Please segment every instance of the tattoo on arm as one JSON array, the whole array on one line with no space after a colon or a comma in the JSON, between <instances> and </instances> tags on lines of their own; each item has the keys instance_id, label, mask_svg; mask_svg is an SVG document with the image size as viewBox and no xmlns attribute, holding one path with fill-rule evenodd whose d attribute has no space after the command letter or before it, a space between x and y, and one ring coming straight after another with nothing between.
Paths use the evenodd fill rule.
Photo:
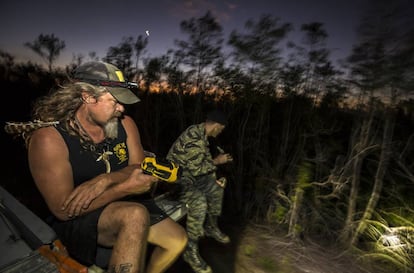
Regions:
<instances>
[{"instance_id":1,"label":"tattoo on arm","mask_svg":"<svg viewBox=\"0 0 414 273\"><path fill-rule=\"evenodd\" d=\"M109 268L108 273L126 273L131 272L132 263L126 263L126 264L114 265Z\"/></svg>"}]
</instances>

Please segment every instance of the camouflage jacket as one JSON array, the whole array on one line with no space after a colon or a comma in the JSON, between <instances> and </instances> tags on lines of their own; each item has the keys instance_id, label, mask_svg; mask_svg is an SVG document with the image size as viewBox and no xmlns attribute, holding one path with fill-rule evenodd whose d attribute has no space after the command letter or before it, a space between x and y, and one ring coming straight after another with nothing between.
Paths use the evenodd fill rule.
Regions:
<instances>
[{"instance_id":1,"label":"camouflage jacket","mask_svg":"<svg viewBox=\"0 0 414 273\"><path fill-rule=\"evenodd\" d=\"M198 176L206 175L216 171L216 167L213 163L213 160L209 148L209 144L207 136L205 133L205 128L204 123L192 125L185 130L172 145L167 155L167 159L175 162L180 165L183 171L182 173L182 177L186 177L192 180L197 179Z\"/></svg>"}]
</instances>

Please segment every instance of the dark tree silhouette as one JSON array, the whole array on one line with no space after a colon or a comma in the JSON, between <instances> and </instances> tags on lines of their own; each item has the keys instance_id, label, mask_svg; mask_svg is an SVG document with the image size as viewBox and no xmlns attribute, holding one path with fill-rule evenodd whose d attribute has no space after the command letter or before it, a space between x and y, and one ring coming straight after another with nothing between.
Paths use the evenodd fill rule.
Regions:
<instances>
[{"instance_id":1,"label":"dark tree silhouette","mask_svg":"<svg viewBox=\"0 0 414 273\"><path fill-rule=\"evenodd\" d=\"M41 57L47 62L49 72L52 72L52 67L54 63L59 56L62 50L66 47L65 42L57 37L53 34L41 34L32 42L26 42L24 45L32 50Z\"/></svg>"},{"instance_id":2,"label":"dark tree silhouette","mask_svg":"<svg viewBox=\"0 0 414 273\"><path fill-rule=\"evenodd\" d=\"M182 21L180 25L182 32L188 35L188 40L176 40L175 42L178 48L175 52L176 55L186 67L191 68L188 72L191 76L192 83L195 89L198 99L194 109L194 121L200 118L202 109L201 104L201 99L205 91L209 88L208 80L209 74L211 77L211 70L207 69L221 58L221 48L223 40L223 36L222 27L212 15L209 10L205 15L199 18L192 18L188 20Z\"/></svg>"},{"instance_id":3,"label":"dark tree silhouette","mask_svg":"<svg viewBox=\"0 0 414 273\"><path fill-rule=\"evenodd\" d=\"M139 35L133 45L133 47L135 51L135 55L136 59L135 60L135 68L136 74L140 75L139 74L139 63L143 53L144 53L146 46L147 48L148 42L148 37L145 37L145 38L141 35Z\"/></svg>"},{"instance_id":4,"label":"dark tree silhouette","mask_svg":"<svg viewBox=\"0 0 414 273\"><path fill-rule=\"evenodd\" d=\"M121 42L117 46L113 46L109 47L106 56L102 59L106 62L111 63L116 66L123 71L127 78L129 78L133 72L132 71L132 59L134 47L134 41L133 37L124 37Z\"/></svg>"}]
</instances>

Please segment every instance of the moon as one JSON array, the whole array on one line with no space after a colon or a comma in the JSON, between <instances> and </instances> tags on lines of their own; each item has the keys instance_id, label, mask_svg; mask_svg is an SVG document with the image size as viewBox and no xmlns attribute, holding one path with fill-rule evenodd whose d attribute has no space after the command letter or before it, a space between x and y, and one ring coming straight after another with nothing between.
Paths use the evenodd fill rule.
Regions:
<instances>
[{"instance_id":1,"label":"moon","mask_svg":"<svg viewBox=\"0 0 414 273\"><path fill-rule=\"evenodd\" d=\"M149 34L149 30L146 30L145 32L147 36L151 35Z\"/></svg>"}]
</instances>

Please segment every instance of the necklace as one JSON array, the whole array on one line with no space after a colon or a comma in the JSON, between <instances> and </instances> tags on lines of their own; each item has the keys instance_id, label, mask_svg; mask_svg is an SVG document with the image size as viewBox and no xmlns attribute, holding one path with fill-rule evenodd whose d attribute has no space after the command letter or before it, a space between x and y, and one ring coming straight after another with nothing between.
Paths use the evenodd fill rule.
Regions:
<instances>
[{"instance_id":1,"label":"necklace","mask_svg":"<svg viewBox=\"0 0 414 273\"><path fill-rule=\"evenodd\" d=\"M97 158L96 161L103 161L105 165L106 169L106 173L110 173L111 169L109 158L109 157L114 153L109 150L110 143L109 141L106 137L103 142L95 144L92 139L88 133L82 125L78 119L76 115L75 116L74 121L76 125L77 125L81 132L80 133L81 140L80 140L82 148L93 153Z\"/></svg>"}]
</instances>

